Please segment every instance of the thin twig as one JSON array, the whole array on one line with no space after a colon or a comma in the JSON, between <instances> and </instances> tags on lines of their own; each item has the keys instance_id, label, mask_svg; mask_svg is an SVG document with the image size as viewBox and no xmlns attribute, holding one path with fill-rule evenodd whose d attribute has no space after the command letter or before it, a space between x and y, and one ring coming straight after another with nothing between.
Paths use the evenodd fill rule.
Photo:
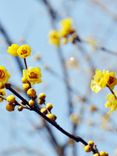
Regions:
<instances>
[{"instance_id":1,"label":"thin twig","mask_svg":"<svg viewBox=\"0 0 117 156\"><path fill-rule=\"evenodd\" d=\"M114 96L116 100L117 98L117 97L114 91L107 85L107 87Z\"/></svg>"},{"instance_id":2,"label":"thin twig","mask_svg":"<svg viewBox=\"0 0 117 156\"><path fill-rule=\"evenodd\" d=\"M28 69L27 62L26 58L24 58L24 60L25 68Z\"/></svg>"},{"instance_id":3,"label":"thin twig","mask_svg":"<svg viewBox=\"0 0 117 156\"><path fill-rule=\"evenodd\" d=\"M55 122L52 121L42 113L41 113L39 108L38 105L33 106L35 107L31 107L31 110L36 112L38 114L49 123L52 125L62 133L68 137L72 139L77 142L81 142L82 144L86 146L88 143L82 138L78 136L75 136L65 130ZM25 99L11 87L11 84L7 84L5 85L6 89L7 89L17 96L20 100L22 100L24 104L29 105L27 100ZM98 152L93 148L92 151L94 153Z\"/></svg>"}]
</instances>

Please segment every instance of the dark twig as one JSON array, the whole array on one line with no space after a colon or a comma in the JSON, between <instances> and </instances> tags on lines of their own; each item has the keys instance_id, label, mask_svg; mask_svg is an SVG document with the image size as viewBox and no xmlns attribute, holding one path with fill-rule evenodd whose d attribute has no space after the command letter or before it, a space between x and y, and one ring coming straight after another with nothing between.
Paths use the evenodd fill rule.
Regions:
<instances>
[{"instance_id":1,"label":"dark twig","mask_svg":"<svg viewBox=\"0 0 117 156\"><path fill-rule=\"evenodd\" d=\"M24 58L24 60L25 68L28 69L26 58Z\"/></svg>"},{"instance_id":2,"label":"dark twig","mask_svg":"<svg viewBox=\"0 0 117 156\"><path fill-rule=\"evenodd\" d=\"M62 133L68 137L74 140L74 141L82 143L83 145L87 145L87 142L85 140L78 136L75 136L65 130L55 122L52 121L42 113L41 113L39 108L38 105L33 106L35 107L31 107L31 110L36 112L38 114L49 123L52 125ZM6 84L5 88L6 86L6 90L7 89L13 93L15 95L21 100L22 100L23 104L28 105L29 105L27 100L25 99L11 87L11 84ZM97 150L93 148L92 151L94 153L98 152L97 151Z\"/></svg>"}]
</instances>

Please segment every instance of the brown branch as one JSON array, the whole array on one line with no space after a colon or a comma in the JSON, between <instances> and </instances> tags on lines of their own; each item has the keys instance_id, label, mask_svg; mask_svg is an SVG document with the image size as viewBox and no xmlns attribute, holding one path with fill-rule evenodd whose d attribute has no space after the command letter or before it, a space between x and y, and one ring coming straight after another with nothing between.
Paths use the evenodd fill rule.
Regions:
<instances>
[{"instance_id":1,"label":"brown branch","mask_svg":"<svg viewBox=\"0 0 117 156\"><path fill-rule=\"evenodd\" d=\"M49 123L62 133L66 136L72 139L77 142L79 142L86 146L88 143L82 138L78 136L75 136L68 132L55 122L52 121L42 113L41 113L39 108L37 104L36 103L34 107L30 107L32 108L30 109L38 114ZM23 104L28 105L29 105L27 100L14 90L11 86L11 84L7 84L5 85L6 89L7 89L13 93L15 95L21 100L22 100ZM93 153L97 153L97 149L94 149L93 147L92 151Z\"/></svg>"},{"instance_id":2,"label":"brown branch","mask_svg":"<svg viewBox=\"0 0 117 156\"><path fill-rule=\"evenodd\" d=\"M73 112L73 107L72 96L71 91L73 90L69 83L69 76L66 65L65 66L65 61L61 48L59 48L61 47L57 48L58 56L59 56L59 60L61 64L63 72L63 79L66 87L67 97L68 103L67 101L69 108L68 106L69 110L68 110L69 112L69 117ZM94 69L94 65L93 65L92 61L87 53L83 53L83 55L89 64L89 68L91 64L91 71L92 71L91 73L93 74ZM52 17L54 16L52 16L49 8L48 5L45 4L46 7L48 11L51 22L51 26L55 29L56 29L55 18ZM76 147L74 143L73 145L73 156L76 156L77 154ZM74 123L72 126L72 129L75 133L74 128ZM80 42L80 38L78 38L78 43ZM80 98L84 100L86 98L82 97L84 98ZM80 95L78 94L80 93L76 92L77 95ZM50 2L47 0L50 5L51 6ZM55 11L52 7L50 8L54 10L55 13ZM79 47L81 51L81 49L83 48ZM90 76L92 77L92 75Z\"/></svg>"},{"instance_id":3,"label":"brown branch","mask_svg":"<svg viewBox=\"0 0 117 156\"><path fill-rule=\"evenodd\" d=\"M62 155L63 156L64 154L64 148L61 146L59 144L53 132L51 127L50 126L47 122L46 123L44 119L44 123L43 121L45 127L49 134L50 140L54 147L55 147L54 150L61 156Z\"/></svg>"}]
</instances>

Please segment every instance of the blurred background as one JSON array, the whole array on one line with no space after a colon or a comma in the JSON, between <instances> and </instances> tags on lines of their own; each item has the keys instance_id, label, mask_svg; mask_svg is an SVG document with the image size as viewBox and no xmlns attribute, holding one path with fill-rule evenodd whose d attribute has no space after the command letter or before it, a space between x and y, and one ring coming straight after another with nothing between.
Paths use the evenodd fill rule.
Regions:
<instances>
[{"instance_id":1,"label":"blurred background","mask_svg":"<svg viewBox=\"0 0 117 156\"><path fill-rule=\"evenodd\" d=\"M37 66L41 67L43 75L43 83L35 86L38 93L43 92L47 93L47 101L53 103L54 107L53 112L57 117L57 123L61 125L66 130L74 134L83 137L86 141L90 140L94 140L99 150L103 150L109 152L110 155L117 156L117 129L116 112L113 113L109 119L107 115L108 110L104 106L106 99L106 94L110 92L106 89L97 94L92 93L89 86L92 74L96 68L117 71L117 0L45 0L0 0L0 65L4 65L11 73L11 83L20 91L22 95L24 94L21 89L21 67L23 62L17 60L6 53L6 47L12 43L16 43L20 44L25 43L29 44L32 48L32 55L28 59L28 66ZM0 135L1 139L0 148L0 155L3 156L50 156L70 156L93 155L91 154L86 154L83 150L83 146L79 143L75 143L50 125L48 126L37 114L25 110L21 112L15 111L9 114L5 109L5 102L0 107ZM48 34L50 30L59 28L59 21L67 17L71 17L73 21L73 25L81 39L86 40L86 44L79 43L79 47L72 44L63 45L59 48L54 47L48 43Z\"/></svg>"}]
</instances>

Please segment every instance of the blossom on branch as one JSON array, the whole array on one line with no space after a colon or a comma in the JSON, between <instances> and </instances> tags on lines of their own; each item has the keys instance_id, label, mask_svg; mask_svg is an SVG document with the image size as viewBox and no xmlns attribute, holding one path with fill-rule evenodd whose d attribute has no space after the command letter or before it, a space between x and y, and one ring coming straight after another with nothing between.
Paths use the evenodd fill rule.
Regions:
<instances>
[{"instance_id":1,"label":"blossom on branch","mask_svg":"<svg viewBox=\"0 0 117 156\"><path fill-rule=\"evenodd\" d=\"M14 56L18 56L17 51L19 47L19 45L17 44L12 44L12 45L8 47L7 51L10 55Z\"/></svg>"},{"instance_id":2,"label":"blossom on branch","mask_svg":"<svg viewBox=\"0 0 117 156\"><path fill-rule=\"evenodd\" d=\"M10 77L10 75L6 68L4 66L0 66L0 84L5 84L7 81L8 83L8 81Z\"/></svg>"},{"instance_id":3,"label":"blossom on branch","mask_svg":"<svg viewBox=\"0 0 117 156\"><path fill-rule=\"evenodd\" d=\"M38 67L31 67L25 70L23 70L23 79L27 80L28 81L32 84L41 83L42 81L42 76L41 69Z\"/></svg>"},{"instance_id":4,"label":"blossom on branch","mask_svg":"<svg viewBox=\"0 0 117 156\"><path fill-rule=\"evenodd\" d=\"M107 102L105 103L105 107L110 109L110 112L116 111L117 109L117 98L112 94L108 94L106 98ZM114 91L114 93L117 97L117 91Z\"/></svg>"},{"instance_id":5,"label":"blossom on branch","mask_svg":"<svg viewBox=\"0 0 117 156\"><path fill-rule=\"evenodd\" d=\"M117 81L116 77L115 72L110 72L106 70L100 71L102 70L97 69L95 72L95 75L93 76L93 80L91 80L91 88L93 92L97 93L103 89L104 88L108 86L108 88L109 86L112 90L117 83Z\"/></svg>"}]
</instances>

